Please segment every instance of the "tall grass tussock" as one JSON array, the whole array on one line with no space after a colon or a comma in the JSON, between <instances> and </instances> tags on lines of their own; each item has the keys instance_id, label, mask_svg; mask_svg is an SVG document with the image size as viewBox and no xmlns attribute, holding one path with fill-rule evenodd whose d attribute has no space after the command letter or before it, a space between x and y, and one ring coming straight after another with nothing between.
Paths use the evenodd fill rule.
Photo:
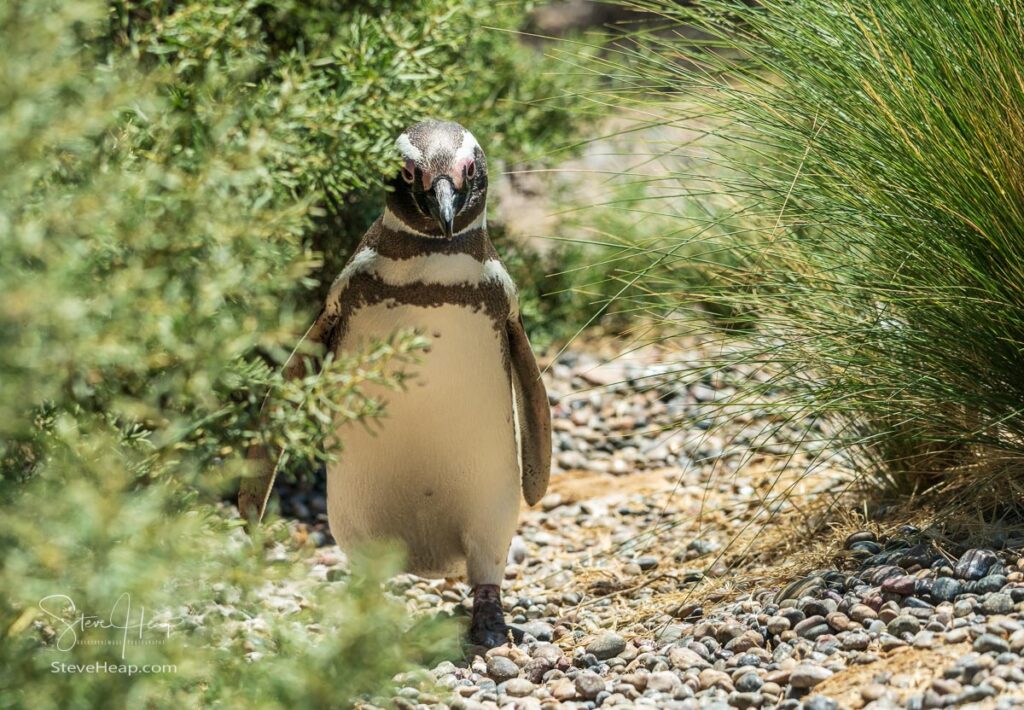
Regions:
<instances>
[{"instance_id":1,"label":"tall grass tussock","mask_svg":"<svg viewBox=\"0 0 1024 710\"><path fill-rule=\"evenodd\" d=\"M633 33L633 43L595 70L615 75L617 84L598 100L644 114L647 125L682 127L701 136L691 144L672 146L671 154L691 156L691 168L661 177L682 200L702 201L710 177L734 205L711 218L682 220L680 234L649 248L670 257L650 261L638 280L645 290L670 297L669 307L650 301L668 333L716 333L726 347L714 366L772 361L773 375L765 387L787 389L784 417L822 417L851 465L868 479L904 493L927 491L948 510L968 504L995 514L1019 512L1024 473L1024 143L1024 2L901 0L762 2L704 1L689 7L665 0L629 3L656 15L658 27ZM708 223L743 223L729 232L733 261L718 265L706 283L673 280L678 244L705 244L707 254L721 249L720 235L703 242ZM736 328L717 330L702 317L709 302L724 305Z\"/></svg>"}]
</instances>

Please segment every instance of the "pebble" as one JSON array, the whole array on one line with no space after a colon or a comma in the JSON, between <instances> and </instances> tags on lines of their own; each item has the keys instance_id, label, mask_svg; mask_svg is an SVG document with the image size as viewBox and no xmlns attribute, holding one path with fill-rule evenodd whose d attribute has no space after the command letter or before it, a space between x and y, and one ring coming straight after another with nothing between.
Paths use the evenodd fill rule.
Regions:
<instances>
[{"instance_id":1,"label":"pebble","mask_svg":"<svg viewBox=\"0 0 1024 710\"><path fill-rule=\"evenodd\" d=\"M930 595L936 602L952 601L962 592L962 584L957 580L950 577L941 577L934 580L930 587Z\"/></svg>"},{"instance_id":2,"label":"pebble","mask_svg":"<svg viewBox=\"0 0 1024 710\"><path fill-rule=\"evenodd\" d=\"M532 621L520 625L519 628L525 633L535 638L536 640L546 642L552 640L553 632L553 628L551 624L541 621Z\"/></svg>"},{"instance_id":3,"label":"pebble","mask_svg":"<svg viewBox=\"0 0 1024 710\"><path fill-rule=\"evenodd\" d=\"M552 683L549 689L552 696L556 699L562 701L572 700L576 697L578 685L567 678L559 678ZM605 688L602 682L599 688L595 682L594 693L594 697ZM596 676L598 682L600 682L600 678ZM581 679L577 678L577 682Z\"/></svg>"},{"instance_id":4,"label":"pebble","mask_svg":"<svg viewBox=\"0 0 1024 710\"><path fill-rule=\"evenodd\" d=\"M524 697L530 695L535 689L534 683L522 678L514 678L504 683L504 692L509 695L515 697Z\"/></svg>"},{"instance_id":5,"label":"pebble","mask_svg":"<svg viewBox=\"0 0 1024 710\"><path fill-rule=\"evenodd\" d=\"M729 695L729 704L734 707L743 709L748 708L754 708L761 707L765 700L763 694L756 692L734 692Z\"/></svg>"},{"instance_id":6,"label":"pebble","mask_svg":"<svg viewBox=\"0 0 1024 710\"><path fill-rule=\"evenodd\" d=\"M867 605L861 604L855 604L850 610L850 618L859 623L862 623L876 619L878 615L876 611Z\"/></svg>"},{"instance_id":7,"label":"pebble","mask_svg":"<svg viewBox=\"0 0 1024 710\"><path fill-rule=\"evenodd\" d=\"M647 679L646 688L655 692L672 693L682 683L675 674L669 671L661 671L650 674Z\"/></svg>"},{"instance_id":8,"label":"pebble","mask_svg":"<svg viewBox=\"0 0 1024 710\"><path fill-rule=\"evenodd\" d=\"M506 657L496 655L490 657L487 661L487 674L498 683L502 682L519 676L519 668L513 661Z\"/></svg>"},{"instance_id":9,"label":"pebble","mask_svg":"<svg viewBox=\"0 0 1024 710\"><path fill-rule=\"evenodd\" d=\"M710 666L709 662L696 652L691 649L677 646L670 649L668 653L668 659L673 667L683 671L694 669L704 669Z\"/></svg>"},{"instance_id":10,"label":"pebble","mask_svg":"<svg viewBox=\"0 0 1024 710\"><path fill-rule=\"evenodd\" d=\"M981 548L967 550L960 558L954 567L954 572L957 577L967 580L978 580L985 576L998 561L997 555L991 550Z\"/></svg>"},{"instance_id":11,"label":"pebble","mask_svg":"<svg viewBox=\"0 0 1024 710\"><path fill-rule=\"evenodd\" d=\"M921 623L915 616L903 614L896 617L888 623L887 628L890 634L897 636L904 634L916 634L920 629Z\"/></svg>"},{"instance_id":12,"label":"pebble","mask_svg":"<svg viewBox=\"0 0 1024 710\"><path fill-rule=\"evenodd\" d=\"M796 688L812 688L833 675L832 671L822 666L814 665L808 663L804 663L797 666L790 675L789 680L791 685Z\"/></svg>"},{"instance_id":13,"label":"pebble","mask_svg":"<svg viewBox=\"0 0 1024 710\"><path fill-rule=\"evenodd\" d=\"M973 644L973 649L980 653L1001 653L1011 650L1008 642L1002 638L993 634L985 633L978 637Z\"/></svg>"},{"instance_id":14,"label":"pebble","mask_svg":"<svg viewBox=\"0 0 1024 710\"><path fill-rule=\"evenodd\" d=\"M598 660L606 660L619 655L626 649L626 640L617 634L610 632L606 632L597 637L586 646L587 653L593 654Z\"/></svg>"},{"instance_id":15,"label":"pebble","mask_svg":"<svg viewBox=\"0 0 1024 710\"><path fill-rule=\"evenodd\" d=\"M727 673L709 668L701 671L699 675L699 682L702 689L708 689L716 687L731 691L733 687L731 679Z\"/></svg>"},{"instance_id":16,"label":"pebble","mask_svg":"<svg viewBox=\"0 0 1024 710\"><path fill-rule=\"evenodd\" d=\"M758 674L753 672L748 672L735 681L735 686L736 690L742 692L752 692L759 691L765 683Z\"/></svg>"},{"instance_id":17,"label":"pebble","mask_svg":"<svg viewBox=\"0 0 1024 710\"><path fill-rule=\"evenodd\" d=\"M1001 593L990 593L982 601L981 608L984 613L990 615L1008 613L1014 609L1015 605L1010 595Z\"/></svg>"},{"instance_id":18,"label":"pebble","mask_svg":"<svg viewBox=\"0 0 1024 710\"><path fill-rule=\"evenodd\" d=\"M595 699L597 695L605 690L605 682L598 674L588 671L579 674L576 678L574 684L575 691L579 696L589 700Z\"/></svg>"}]
</instances>

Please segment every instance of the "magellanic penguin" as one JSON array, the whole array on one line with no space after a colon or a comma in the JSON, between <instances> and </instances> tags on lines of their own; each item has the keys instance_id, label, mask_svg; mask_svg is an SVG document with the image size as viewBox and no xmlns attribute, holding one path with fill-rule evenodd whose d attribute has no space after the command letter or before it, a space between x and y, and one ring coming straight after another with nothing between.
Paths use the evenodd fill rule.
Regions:
<instances>
[{"instance_id":1,"label":"magellanic penguin","mask_svg":"<svg viewBox=\"0 0 1024 710\"><path fill-rule=\"evenodd\" d=\"M334 283L324 307L305 337L332 352L354 350L403 329L416 329L432 340L405 391L372 391L386 402L386 416L374 431L357 424L341 424L337 432L345 448L337 461L328 467L328 504L330 529L341 547L372 539L398 539L407 548L409 571L424 576L457 576L465 570L474 595L470 640L490 647L506 642L510 630L504 619L499 595L507 553L517 522L520 492L531 506L545 494L549 477L551 448L550 411L544 385L519 312L516 287L486 234L487 163L483 152L471 132L453 122L426 121L407 128L395 142L405 164L393 179L384 213L371 227ZM244 479L238 502L244 518L261 518L272 485L278 457L259 446L249 452L260 468L260 476ZM288 377L305 376L305 363L294 357L285 370Z\"/></svg>"}]
</instances>

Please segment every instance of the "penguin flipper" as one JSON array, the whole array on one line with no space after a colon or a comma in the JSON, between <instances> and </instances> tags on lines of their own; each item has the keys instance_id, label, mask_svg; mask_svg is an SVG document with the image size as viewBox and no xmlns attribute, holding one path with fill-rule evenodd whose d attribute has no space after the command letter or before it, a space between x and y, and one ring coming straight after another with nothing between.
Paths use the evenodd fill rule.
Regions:
<instances>
[{"instance_id":1,"label":"penguin flipper","mask_svg":"<svg viewBox=\"0 0 1024 710\"><path fill-rule=\"evenodd\" d=\"M507 321L506 332L508 338L516 412L520 444L521 478L523 495L528 505L533 505L543 497L547 489L550 475L551 443L551 414L546 392L538 365L524 328L521 315L516 314Z\"/></svg>"}]
</instances>

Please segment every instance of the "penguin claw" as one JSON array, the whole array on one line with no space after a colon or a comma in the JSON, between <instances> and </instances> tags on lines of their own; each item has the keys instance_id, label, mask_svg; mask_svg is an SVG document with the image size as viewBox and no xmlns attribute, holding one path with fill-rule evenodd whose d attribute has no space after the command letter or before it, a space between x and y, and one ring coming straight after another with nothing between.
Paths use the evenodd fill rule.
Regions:
<instances>
[{"instance_id":1,"label":"penguin claw","mask_svg":"<svg viewBox=\"0 0 1024 710\"><path fill-rule=\"evenodd\" d=\"M502 609L499 602L492 601L475 604L468 636L470 643L488 648L493 648L511 643L515 644L523 642L524 636L522 631L505 623Z\"/></svg>"},{"instance_id":2,"label":"penguin claw","mask_svg":"<svg viewBox=\"0 0 1024 710\"><path fill-rule=\"evenodd\" d=\"M489 649L504 645L509 643L509 638L507 633L503 634L499 631L495 630L481 630L471 629L469 639L472 644Z\"/></svg>"}]
</instances>

